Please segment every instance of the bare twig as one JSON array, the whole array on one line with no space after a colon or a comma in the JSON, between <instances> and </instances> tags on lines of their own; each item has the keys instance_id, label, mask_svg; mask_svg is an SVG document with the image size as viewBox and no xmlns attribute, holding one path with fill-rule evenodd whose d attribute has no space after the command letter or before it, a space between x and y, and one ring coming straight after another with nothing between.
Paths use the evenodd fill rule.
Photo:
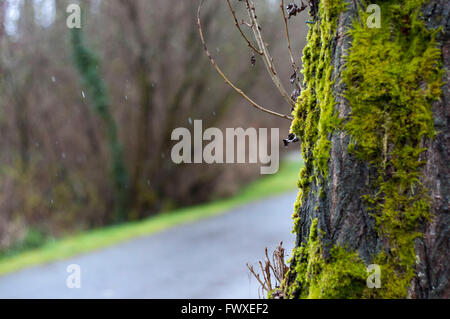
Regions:
<instances>
[{"instance_id":1,"label":"bare twig","mask_svg":"<svg viewBox=\"0 0 450 319\"><path fill-rule=\"evenodd\" d=\"M204 50L210 61L213 66L219 74L229 86L233 89L248 101L254 107L262 111L278 117L280 117L289 120L293 120L293 117L289 115L284 115L271 110L265 108L255 102L249 97L240 89L233 84L225 75L215 61L211 55L208 49L204 38L202 29L201 24L200 14L202 6L204 1L202 0L200 3L197 13L197 24L200 36L204 49Z\"/></svg>"},{"instance_id":2,"label":"bare twig","mask_svg":"<svg viewBox=\"0 0 450 319\"><path fill-rule=\"evenodd\" d=\"M295 62L292 51L291 46L289 31L288 23L287 18L285 13L284 4L284 0L281 0L280 5L285 26L286 37L287 39L288 49L290 56L292 66L295 72L298 72L298 68Z\"/></svg>"},{"instance_id":3,"label":"bare twig","mask_svg":"<svg viewBox=\"0 0 450 319\"><path fill-rule=\"evenodd\" d=\"M276 279L280 282L282 281L282 278L279 277L279 274L278 274L276 269L277 265L275 262L275 259L273 255L272 259L272 263L268 262L268 265L270 269L271 269ZM270 259L268 255L268 250L266 246L265 251L266 260L269 261L270 261ZM275 267L273 266L274 264L275 266Z\"/></svg>"},{"instance_id":4,"label":"bare twig","mask_svg":"<svg viewBox=\"0 0 450 319\"><path fill-rule=\"evenodd\" d=\"M230 0L227 0L228 5L231 13L234 19L235 23L236 26L244 40L246 41L248 46L256 53L260 55L263 55L263 52L254 47L248 39L244 32L242 30L237 19L235 11L232 6L230 2ZM250 27L251 27L251 25L244 22L242 22Z\"/></svg>"},{"instance_id":5,"label":"bare twig","mask_svg":"<svg viewBox=\"0 0 450 319\"><path fill-rule=\"evenodd\" d=\"M252 25L244 20L245 19L242 19L241 24L245 25L250 28L252 28Z\"/></svg>"},{"instance_id":6,"label":"bare twig","mask_svg":"<svg viewBox=\"0 0 450 319\"><path fill-rule=\"evenodd\" d=\"M287 267L284 261L285 255L285 249L282 247L283 243L282 241L272 255L273 263L275 266L275 270L274 272L279 279L280 284L281 283L285 276L288 270L288 265Z\"/></svg>"},{"instance_id":7,"label":"bare twig","mask_svg":"<svg viewBox=\"0 0 450 319\"><path fill-rule=\"evenodd\" d=\"M264 290L268 291L268 287L266 286L265 282L263 282L260 278L259 274L255 271L253 266L248 264L247 265L247 266L249 270L252 274L257 280L259 282L263 289Z\"/></svg>"},{"instance_id":8,"label":"bare twig","mask_svg":"<svg viewBox=\"0 0 450 319\"><path fill-rule=\"evenodd\" d=\"M267 248L265 250L265 259L264 264L261 260L258 263L260 267L261 274L263 278L261 279L260 273L257 273L252 265L247 264L248 270L249 268L251 274L255 277L261 286L262 291L270 292L274 292L274 289L277 289L278 296L282 295L281 289L279 289L288 271L288 267L285 263L285 250L282 246L283 244L282 241L272 254L272 259L270 259ZM272 282L272 274L275 278L275 283Z\"/></svg>"},{"instance_id":9,"label":"bare twig","mask_svg":"<svg viewBox=\"0 0 450 319\"><path fill-rule=\"evenodd\" d=\"M295 103L285 89L277 73L274 63L263 37L261 30L262 30L258 22L257 17L255 11L255 7L254 3L249 1L250 0L246 0L246 6L251 23L253 32L259 48L264 54L262 56L269 74L274 84L288 104L293 108L295 107Z\"/></svg>"},{"instance_id":10,"label":"bare twig","mask_svg":"<svg viewBox=\"0 0 450 319\"><path fill-rule=\"evenodd\" d=\"M270 269L268 268L267 261L266 262L264 267L263 264L260 260L259 263L264 280L268 289L268 291L271 291L272 289L272 285L270 275Z\"/></svg>"}]
</instances>

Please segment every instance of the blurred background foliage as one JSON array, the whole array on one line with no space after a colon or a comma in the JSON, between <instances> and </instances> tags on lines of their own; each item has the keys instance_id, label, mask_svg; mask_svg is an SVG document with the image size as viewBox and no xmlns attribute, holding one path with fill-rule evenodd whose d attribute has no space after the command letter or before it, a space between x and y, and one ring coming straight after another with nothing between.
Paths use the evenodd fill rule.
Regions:
<instances>
[{"instance_id":1,"label":"blurred background foliage","mask_svg":"<svg viewBox=\"0 0 450 319\"><path fill-rule=\"evenodd\" d=\"M160 212L234 195L241 187L259 176L259 165L174 165L170 159L172 129L179 127L191 127L194 119L202 119L204 127L280 127L282 135L287 135L290 123L253 110L223 83L205 57L198 35L195 17L198 0L106 0L78 1L84 8L83 29L73 31L66 27L66 8L73 0L0 0L0 176L0 255L12 251L36 247L51 239L118 222L139 220ZM234 27L234 21L223 0L209 0L203 12L203 27L214 57L236 83L258 101L269 106L279 106L278 111L286 114L290 111L272 86L261 60L252 68L250 61L251 53ZM278 1L262 0L258 2L259 17L285 86L289 89L290 65L285 38L281 37L283 26ZM291 21L291 39L304 39L304 20ZM294 52L299 55L303 43L294 40ZM233 1L239 15L243 17L242 3Z\"/></svg>"}]
</instances>

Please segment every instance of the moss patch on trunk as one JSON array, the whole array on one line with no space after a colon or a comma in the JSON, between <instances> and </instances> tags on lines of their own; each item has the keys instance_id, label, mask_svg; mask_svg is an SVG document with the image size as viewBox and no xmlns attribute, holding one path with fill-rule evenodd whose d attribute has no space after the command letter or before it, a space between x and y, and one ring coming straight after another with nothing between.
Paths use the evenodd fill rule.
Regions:
<instances>
[{"instance_id":1,"label":"moss patch on trunk","mask_svg":"<svg viewBox=\"0 0 450 319\"><path fill-rule=\"evenodd\" d=\"M341 247L335 247L331 249L330 256L325 262L323 256L323 249L319 235L320 232L317 227L317 219L314 219L311 226L309 239L307 244L303 244L299 247L295 248L293 257L296 261L294 268L290 270L295 276L294 284L288 286L285 292L286 296L290 298L295 297L305 299L332 298L361 298L366 284L366 266L356 252L349 252L345 249Z\"/></svg>"},{"instance_id":2,"label":"moss patch on trunk","mask_svg":"<svg viewBox=\"0 0 450 319\"><path fill-rule=\"evenodd\" d=\"M329 154L331 146L328 136L339 125L340 121L334 111L335 101L332 90L334 82L332 78L333 69L332 60L332 42L339 15L345 7L345 2L341 0L320 1L319 14L320 19L311 28L307 37L307 44L303 52L303 58L304 88L299 98L293 113L294 118L291 128L292 132L301 137L302 143L302 156L305 165L300 172L300 179L298 183L300 191L294 210L298 211L303 199L303 195L308 195L310 183L327 175ZM298 216L294 214L294 220L298 220Z\"/></svg>"},{"instance_id":3,"label":"moss patch on trunk","mask_svg":"<svg viewBox=\"0 0 450 319\"><path fill-rule=\"evenodd\" d=\"M425 163L419 156L426 150L423 146L425 138L433 138L435 134L432 109L432 102L440 98L443 72L441 68L441 52L437 47L435 38L438 30L427 30L421 16L421 10L425 0L410 0L408 1L388 1L380 2L382 17L382 27L369 29L365 24L355 22L350 33L353 39L353 46L347 59L347 66L343 76L347 88L346 97L352 108L351 120L346 124L347 131L351 134L353 141L349 148L352 153L376 167L378 172L372 183L375 193L365 197L377 220L378 234L388 241L385 250L375 260L382 268L382 272L390 279L384 281L385 287L373 295L385 297L406 297L411 281L415 275L416 254L414 248L414 239L421 235L417 230L420 223L429 218L430 200L427 191L420 181L422 168ZM362 9L359 16L366 17Z\"/></svg>"}]
</instances>

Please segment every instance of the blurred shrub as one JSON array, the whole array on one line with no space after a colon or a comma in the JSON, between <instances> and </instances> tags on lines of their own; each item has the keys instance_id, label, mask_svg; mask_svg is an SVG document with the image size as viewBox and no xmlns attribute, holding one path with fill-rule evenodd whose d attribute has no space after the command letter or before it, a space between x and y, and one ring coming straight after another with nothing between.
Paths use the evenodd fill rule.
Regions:
<instances>
[{"instance_id":1,"label":"blurred shrub","mask_svg":"<svg viewBox=\"0 0 450 319\"><path fill-rule=\"evenodd\" d=\"M89 178L75 172L69 173L64 169L46 165L42 161L32 160L25 170L18 159L10 165L3 165L0 170L0 250L10 247L21 248L27 248L38 245L44 239L48 237L59 236L82 229L101 226L111 222L104 213L106 209L104 200Z\"/></svg>"}]
</instances>

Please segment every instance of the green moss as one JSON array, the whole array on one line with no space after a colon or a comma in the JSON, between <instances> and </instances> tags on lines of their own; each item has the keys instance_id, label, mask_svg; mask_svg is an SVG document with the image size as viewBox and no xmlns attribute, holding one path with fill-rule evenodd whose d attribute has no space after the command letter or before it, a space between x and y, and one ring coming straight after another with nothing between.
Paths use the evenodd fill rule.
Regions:
<instances>
[{"instance_id":1,"label":"green moss","mask_svg":"<svg viewBox=\"0 0 450 319\"><path fill-rule=\"evenodd\" d=\"M382 266L382 270L392 275L395 280L390 280L383 289L378 291L378 297L406 297L408 288L412 279L415 275L414 268L415 262L414 241L420 234L417 230L420 222L429 218L430 202L427 191L420 181L422 162L419 157L426 149L422 147L425 138L432 138L435 134L432 109L432 102L440 97L442 84L441 53L436 44L435 38L437 31L429 31L419 16L425 0L410 0L408 1L388 1L380 2L382 17L382 27L369 29L366 25L355 21L350 32L353 39L353 46L347 58L347 66L342 76L348 88L345 95L352 109L351 118L345 127L352 137L352 143L349 150L360 159L368 162L377 169L377 175L373 179L372 187L375 193L366 197L367 203L372 210L377 222L379 235L388 241L386 252L376 258L376 262ZM360 10L361 21L366 21L367 14Z\"/></svg>"},{"instance_id":2,"label":"green moss","mask_svg":"<svg viewBox=\"0 0 450 319\"><path fill-rule=\"evenodd\" d=\"M295 278L294 283L289 286L286 292L288 298L298 297L311 299L324 298L355 298L362 297L366 284L366 269L365 265L356 252L350 252L341 247L335 247L331 249L329 258L325 259L323 256L323 250L317 225L317 218L312 221L308 243L296 248L294 252L296 263L295 267L289 271L295 273Z\"/></svg>"},{"instance_id":3,"label":"green moss","mask_svg":"<svg viewBox=\"0 0 450 319\"><path fill-rule=\"evenodd\" d=\"M363 197L376 220L378 234L383 240L385 247L379 254L373 257L373 263L380 265L382 273L382 289L365 289L366 268L356 253L337 246L331 249L331 256L325 259L322 255L323 248L317 232L317 219L313 222L308 242L295 249L291 269L289 275L292 282L285 289L287 297L316 298L357 298L361 297L402 298L407 297L408 289L415 274L416 255L414 249L414 240L421 235L418 229L420 223L430 218L430 199L427 191L420 181L423 162L420 157L425 150L423 140L433 138L435 134L432 109L432 102L440 98L443 72L441 68L441 53L435 40L438 30L428 30L421 18L421 9L426 0L392 1L378 1L382 14L381 28L368 28L366 22L369 15L361 10L349 33L352 38L352 46L346 59L346 70L341 74L346 87L345 97L351 106L351 114L347 123L341 123L335 114L331 57L331 41L335 33L338 15L344 8L345 1L324 1L319 2L319 17L309 32L303 58L305 81L305 88L300 96L294 112L295 119L291 128L302 140L302 150L305 166L300 175L299 187L301 191L296 204L296 212L310 194L311 182L315 182L321 196L323 192L322 186L326 178L330 148L329 134L338 129L343 129L351 136L350 153L375 168L376 174L370 177L372 192ZM297 212L294 216L297 230L299 221Z\"/></svg>"},{"instance_id":4,"label":"green moss","mask_svg":"<svg viewBox=\"0 0 450 319\"><path fill-rule=\"evenodd\" d=\"M332 60L332 41L336 26L339 13L343 11L345 7L344 1L338 0L331 1L321 1L319 7L320 19L311 28L307 37L307 44L304 50L303 59L304 88L298 100L293 114L295 118L291 127L291 131L301 137L302 143L302 153L305 165L300 174L299 188L303 190L302 194L309 194L309 185L318 177L321 182L321 176L326 176L331 145L328 136L339 124L339 120L334 111L335 100L332 90L334 82L332 78L333 69ZM301 204L303 196L299 196L296 206Z\"/></svg>"}]
</instances>

